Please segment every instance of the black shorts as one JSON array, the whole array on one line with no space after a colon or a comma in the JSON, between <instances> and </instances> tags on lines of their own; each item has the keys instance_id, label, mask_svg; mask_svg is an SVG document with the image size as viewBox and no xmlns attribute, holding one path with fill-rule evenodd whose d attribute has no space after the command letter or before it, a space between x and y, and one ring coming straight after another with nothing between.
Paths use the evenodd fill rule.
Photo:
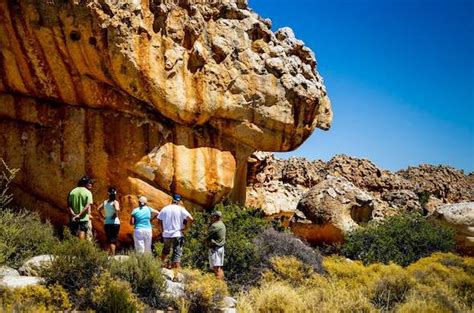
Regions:
<instances>
[{"instance_id":1,"label":"black shorts","mask_svg":"<svg viewBox=\"0 0 474 313\"><path fill-rule=\"evenodd\" d=\"M104 227L107 239L107 243L111 244L115 244L117 241L120 228L120 224L105 224Z\"/></svg>"},{"instance_id":2,"label":"black shorts","mask_svg":"<svg viewBox=\"0 0 474 313\"><path fill-rule=\"evenodd\" d=\"M69 227L72 234L72 235L77 236L78 236L80 230L81 231L87 233L88 229L88 221L70 221Z\"/></svg>"}]
</instances>

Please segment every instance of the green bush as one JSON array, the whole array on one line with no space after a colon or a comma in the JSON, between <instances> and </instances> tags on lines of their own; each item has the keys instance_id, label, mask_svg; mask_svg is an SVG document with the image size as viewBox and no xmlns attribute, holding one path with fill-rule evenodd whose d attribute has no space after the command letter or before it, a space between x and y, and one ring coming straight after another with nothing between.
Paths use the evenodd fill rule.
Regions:
<instances>
[{"instance_id":1,"label":"green bush","mask_svg":"<svg viewBox=\"0 0 474 313\"><path fill-rule=\"evenodd\" d=\"M127 313L141 312L144 308L142 304L139 300L136 295L132 293L131 288L129 283L125 281L113 279L110 274L106 272L94 280L94 287L92 291L92 299L93 307L97 312L110 313L122 312Z\"/></svg>"},{"instance_id":2,"label":"green bush","mask_svg":"<svg viewBox=\"0 0 474 313\"><path fill-rule=\"evenodd\" d=\"M53 252L55 256L50 267L43 268L40 274L44 278L47 285L58 284L69 292L72 302L79 308L87 308L91 306L91 290L94 279L101 275L106 270L108 263L107 254L91 242L84 240L79 240L74 237L70 237L58 245Z\"/></svg>"},{"instance_id":3,"label":"green bush","mask_svg":"<svg viewBox=\"0 0 474 313\"><path fill-rule=\"evenodd\" d=\"M43 254L50 254L59 241L54 235L54 230L50 223L42 223L38 213L34 212L24 211L24 210L16 212L6 209L0 209L0 264L5 264L12 267L17 268L21 266L23 262L32 257Z\"/></svg>"},{"instance_id":4,"label":"green bush","mask_svg":"<svg viewBox=\"0 0 474 313\"><path fill-rule=\"evenodd\" d=\"M342 248L342 253L346 256L352 259L362 260L366 264L378 262L385 263L393 262L403 266L407 266L421 258L428 256L437 251L444 252L452 251L455 247L454 232L447 228L438 224L428 221L423 217L416 213L408 213L391 217L378 224L371 224L365 228L361 228L349 234Z\"/></svg>"},{"instance_id":5,"label":"green bush","mask_svg":"<svg viewBox=\"0 0 474 313\"><path fill-rule=\"evenodd\" d=\"M263 212L238 206L234 204L219 204L214 209L223 212L223 221L227 228L225 252L225 259L224 268L227 281L233 285L247 284L251 281L258 279L251 270L260 264L257 254L256 247L253 241L264 229L270 225L270 221L265 220ZM193 215L195 222L188 235L184 246L183 263L185 265L205 270L209 270L208 255L208 248L205 241L210 219L210 214L205 212L198 212Z\"/></svg>"},{"instance_id":6,"label":"green bush","mask_svg":"<svg viewBox=\"0 0 474 313\"><path fill-rule=\"evenodd\" d=\"M165 289L165 280L161 271L161 267L160 262L156 261L151 255L132 253L126 261L113 261L110 265L110 271L112 275L130 283L133 292L139 296L143 302L152 307L157 308L165 306L168 300L162 298L162 294Z\"/></svg>"}]
</instances>

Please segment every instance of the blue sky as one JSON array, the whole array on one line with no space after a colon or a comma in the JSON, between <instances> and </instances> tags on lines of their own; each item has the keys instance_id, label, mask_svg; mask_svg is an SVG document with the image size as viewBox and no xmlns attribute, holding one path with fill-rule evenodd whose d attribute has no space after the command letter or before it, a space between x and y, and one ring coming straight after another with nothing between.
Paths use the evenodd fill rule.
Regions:
<instances>
[{"instance_id":1,"label":"blue sky","mask_svg":"<svg viewBox=\"0 0 474 313\"><path fill-rule=\"evenodd\" d=\"M326 86L333 105L334 119L332 128L328 133L318 130L297 150L279 155L280 157L303 156L311 160L318 159L328 160L336 154L342 154L369 159L381 168L396 170L425 163L450 165L468 172L474 171L474 1L469 0L304 0L249 0L249 6L262 16L273 21L273 30L286 26L293 28L297 38L303 40L316 54L320 74L324 77Z\"/></svg>"}]
</instances>

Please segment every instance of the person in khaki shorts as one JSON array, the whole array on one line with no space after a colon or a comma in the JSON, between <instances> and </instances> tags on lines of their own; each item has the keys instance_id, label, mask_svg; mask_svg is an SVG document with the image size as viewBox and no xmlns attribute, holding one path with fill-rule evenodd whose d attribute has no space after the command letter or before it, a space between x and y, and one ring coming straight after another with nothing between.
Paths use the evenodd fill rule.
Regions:
<instances>
[{"instance_id":1,"label":"person in khaki shorts","mask_svg":"<svg viewBox=\"0 0 474 313\"><path fill-rule=\"evenodd\" d=\"M211 214L211 219L212 225L209 227L207 241L209 248L209 261L210 267L214 272L217 278L223 280L224 278L224 273L223 269L224 261L224 248L226 236L226 228L222 220L222 214L220 211L216 211Z\"/></svg>"},{"instance_id":2,"label":"person in khaki shorts","mask_svg":"<svg viewBox=\"0 0 474 313\"><path fill-rule=\"evenodd\" d=\"M184 235L186 234L194 220L190 213L180 204L181 200L181 196L175 193L171 204L164 207L159 213L157 218L161 227L164 246L162 251L161 260L164 267L169 267L167 260L169 254L172 250L172 255L171 259L173 268L180 269L181 259L183 250L184 240Z\"/></svg>"}]
</instances>

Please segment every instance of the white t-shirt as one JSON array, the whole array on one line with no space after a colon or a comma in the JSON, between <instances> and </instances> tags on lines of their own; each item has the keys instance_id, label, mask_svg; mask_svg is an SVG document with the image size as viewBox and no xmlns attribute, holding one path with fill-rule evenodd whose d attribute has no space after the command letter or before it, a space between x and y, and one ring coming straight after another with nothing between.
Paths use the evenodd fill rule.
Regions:
<instances>
[{"instance_id":1,"label":"white t-shirt","mask_svg":"<svg viewBox=\"0 0 474 313\"><path fill-rule=\"evenodd\" d=\"M163 227L163 238L175 238L183 236L182 229L184 229L184 221L187 217L191 217L191 214L183 207L175 204L171 204L164 207L160 212L157 218L162 221Z\"/></svg>"}]
</instances>

